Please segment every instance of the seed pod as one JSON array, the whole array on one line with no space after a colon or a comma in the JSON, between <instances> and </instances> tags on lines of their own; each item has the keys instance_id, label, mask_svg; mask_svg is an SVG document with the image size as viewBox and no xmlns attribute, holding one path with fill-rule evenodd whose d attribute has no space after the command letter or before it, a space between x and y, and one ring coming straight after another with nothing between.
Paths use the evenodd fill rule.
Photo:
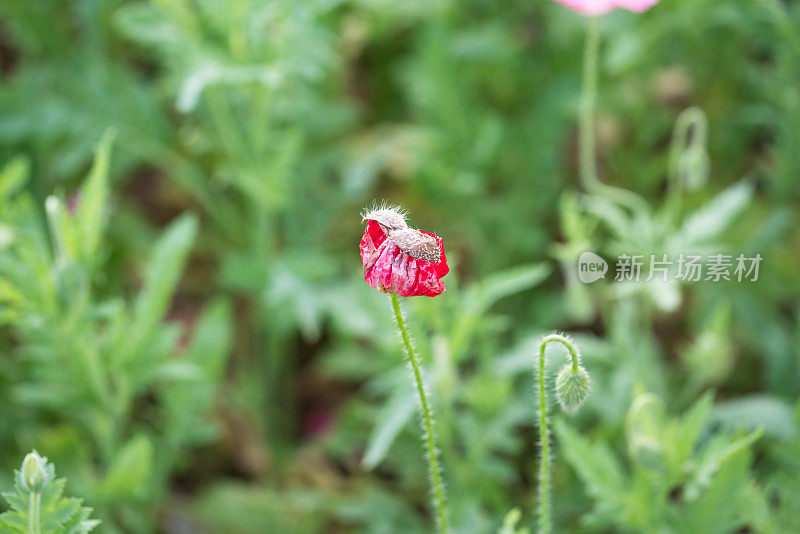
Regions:
<instances>
[{"instance_id":1,"label":"seed pod","mask_svg":"<svg viewBox=\"0 0 800 534\"><path fill-rule=\"evenodd\" d=\"M397 230L407 228L404 210L398 207L390 206L384 203L380 207L376 207L362 212L362 222L372 220L380 224L388 230Z\"/></svg>"},{"instance_id":2,"label":"seed pod","mask_svg":"<svg viewBox=\"0 0 800 534\"><path fill-rule=\"evenodd\" d=\"M433 262L439 262L440 258L440 251L435 238L429 235L423 233L418 230L410 228L404 228L396 230L390 230L388 234L389 239L403 251L413 257Z\"/></svg>"}]
</instances>

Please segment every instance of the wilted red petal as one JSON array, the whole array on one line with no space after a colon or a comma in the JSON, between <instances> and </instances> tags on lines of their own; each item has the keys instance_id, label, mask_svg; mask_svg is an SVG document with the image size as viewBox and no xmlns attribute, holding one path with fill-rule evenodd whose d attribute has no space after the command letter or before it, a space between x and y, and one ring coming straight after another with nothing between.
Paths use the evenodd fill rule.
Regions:
<instances>
[{"instance_id":1,"label":"wilted red petal","mask_svg":"<svg viewBox=\"0 0 800 534\"><path fill-rule=\"evenodd\" d=\"M435 271L439 278L444 277L449 271L443 246L443 242L442 238L434 234L427 232L423 230L418 230L421 232L434 238L440 251L440 262L428 262L434 264Z\"/></svg>"},{"instance_id":2,"label":"wilted red petal","mask_svg":"<svg viewBox=\"0 0 800 534\"><path fill-rule=\"evenodd\" d=\"M406 253L390 240L384 228L375 221L369 220L360 244L360 249L365 281L374 288L385 293L394 293L400 296L435 296L440 294L446 289L440 279L449 272L441 238L428 232L423 232L435 239L440 251L440 261L436 262L416 258Z\"/></svg>"}]
</instances>

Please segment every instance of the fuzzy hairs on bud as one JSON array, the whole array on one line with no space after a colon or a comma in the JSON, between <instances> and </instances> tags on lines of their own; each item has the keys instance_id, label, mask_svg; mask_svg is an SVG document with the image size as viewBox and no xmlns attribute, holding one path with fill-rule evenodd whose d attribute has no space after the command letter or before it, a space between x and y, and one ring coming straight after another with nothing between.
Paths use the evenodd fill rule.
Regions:
<instances>
[{"instance_id":1,"label":"fuzzy hairs on bud","mask_svg":"<svg viewBox=\"0 0 800 534\"><path fill-rule=\"evenodd\" d=\"M369 220L373 220L390 230L399 230L406 229L408 226L406 221L407 211L399 206L391 205L384 201L379 204L376 202L369 208L362 211L362 221Z\"/></svg>"},{"instance_id":2,"label":"fuzzy hairs on bud","mask_svg":"<svg viewBox=\"0 0 800 534\"><path fill-rule=\"evenodd\" d=\"M555 389L557 400L566 414L575 414L588 396L590 389L590 380L587 371L581 366L575 368L569 362L557 373Z\"/></svg>"}]
</instances>

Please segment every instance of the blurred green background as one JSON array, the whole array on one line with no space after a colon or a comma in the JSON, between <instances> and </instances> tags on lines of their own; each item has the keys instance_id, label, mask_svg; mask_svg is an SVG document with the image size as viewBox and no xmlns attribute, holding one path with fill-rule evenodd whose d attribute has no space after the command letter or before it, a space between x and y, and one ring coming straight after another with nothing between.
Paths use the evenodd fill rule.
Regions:
<instances>
[{"instance_id":1,"label":"blurred green background","mask_svg":"<svg viewBox=\"0 0 800 534\"><path fill-rule=\"evenodd\" d=\"M404 299L434 403L454 529L460 533L497 532L510 509L520 509L519 528L535 526L537 447L533 361L539 337L550 330L569 331L582 349L594 391L580 415L566 419L555 410L553 504L558 532L796 532L800 494L800 4L776 0L665 0L641 16L618 10L603 18L596 138L601 178L641 196L649 208L635 212L585 190L577 180L577 126L585 19L549 0L423 0L2 0L0 16L0 488L11 489L13 470L32 447L53 460L71 495L82 496L109 533L408 533L432 531L426 475L411 387L386 298L363 283L358 250L361 208L384 199L409 209L411 224L442 235L452 270L442 297ZM619 254L740 253L764 257L758 282L644 284L577 281L577 256L588 249L611 259ZM563 356L548 351L554 370Z\"/></svg>"}]
</instances>

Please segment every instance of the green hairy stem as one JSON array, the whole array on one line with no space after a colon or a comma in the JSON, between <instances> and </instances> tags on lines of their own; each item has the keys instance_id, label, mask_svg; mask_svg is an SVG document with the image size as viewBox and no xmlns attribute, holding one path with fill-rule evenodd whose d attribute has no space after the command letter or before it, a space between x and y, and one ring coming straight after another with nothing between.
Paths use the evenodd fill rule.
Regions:
<instances>
[{"instance_id":1,"label":"green hairy stem","mask_svg":"<svg viewBox=\"0 0 800 534\"><path fill-rule=\"evenodd\" d=\"M413 348L397 295L392 293L390 297L397 325L412 369L421 409L425 448L432 488L432 492L434 500L433 505L437 520L438 531L443 534L449 531L444 485L436 449L434 427L434 417L427 397L417 356Z\"/></svg>"}]
</instances>

